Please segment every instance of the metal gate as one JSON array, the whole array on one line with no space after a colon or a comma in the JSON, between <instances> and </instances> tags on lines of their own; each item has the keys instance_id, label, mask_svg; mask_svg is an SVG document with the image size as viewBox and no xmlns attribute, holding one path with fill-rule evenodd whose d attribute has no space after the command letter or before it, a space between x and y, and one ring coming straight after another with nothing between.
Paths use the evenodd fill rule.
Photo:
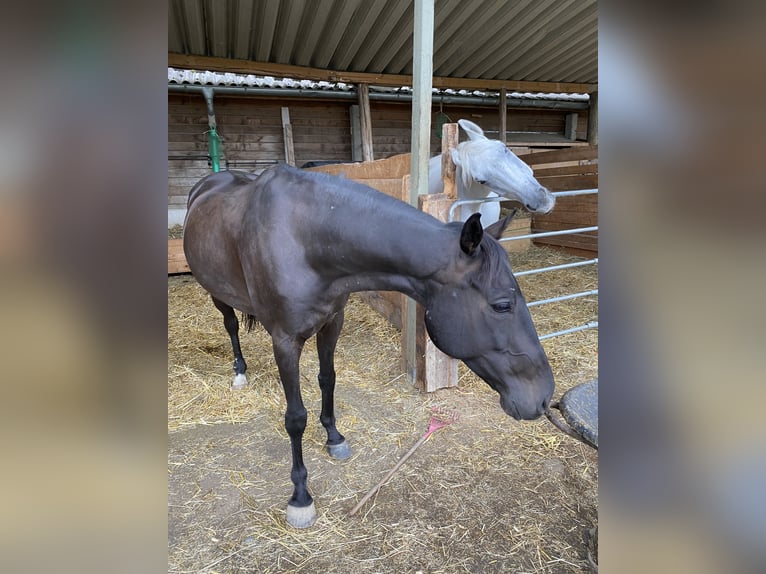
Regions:
<instances>
[{"instance_id":1,"label":"metal gate","mask_svg":"<svg viewBox=\"0 0 766 574\"><path fill-rule=\"evenodd\" d=\"M598 231L598 226L584 227L528 234L500 239L500 243L527 239L532 239L553 236L586 233ZM514 276L519 277L571 268L598 264L598 257L581 261L531 269L519 272L514 272ZM586 297L598 295L598 288L586 291L571 293L563 293L554 297L527 302L527 306L531 308L537 306ZM538 338L541 340L589 329L598 328L598 321L596 320L565 329L542 335ZM465 199L454 202L449 212L449 221L453 221L456 210L462 205L470 203L482 203L508 201L502 197L493 197L480 200L472 199ZM599 189L583 189L570 191L552 192L556 198L560 197L582 195L597 194Z\"/></svg>"}]
</instances>

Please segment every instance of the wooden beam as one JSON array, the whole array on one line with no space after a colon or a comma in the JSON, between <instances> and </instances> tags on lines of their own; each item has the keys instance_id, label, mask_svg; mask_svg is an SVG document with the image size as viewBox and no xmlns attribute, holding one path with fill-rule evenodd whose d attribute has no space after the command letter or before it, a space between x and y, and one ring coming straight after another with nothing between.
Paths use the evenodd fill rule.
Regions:
<instances>
[{"instance_id":1,"label":"wooden beam","mask_svg":"<svg viewBox=\"0 0 766 574\"><path fill-rule=\"evenodd\" d=\"M574 142L577 138L577 131L578 115L576 112L572 112L565 115L565 124L564 137Z\"/></svg>"},{"instance_id":2,"label":"wooden beam","mask_svg":"<svg viewBox=\"0 0 766 574\"><path fill-rule=\"evenodd\" d=\"M386 86L413 86L413 77L409 75L350 72L246 60L168 53L168 66L175 68L274 76L317 81L341 82L353 84L361 83ZM432 77L432 86L438 88L499 90L504 87L509 91L568 93L588 93L597 88L597 84L587 83L497 80L469 78Z\"/></svg>"},{"instance_id":3,"label":"wooden beam","mask_svg":"<svg viewBox=\"0 0 766 574\"><path fill-rule=\"evenodd\" d=\"M443 125L442 130L442 148L441 152L442 158L442 176L444 188L443 193L453 201L457 200L456 167L451 156L451 150L457 147L459 142L458 123L448 123ZM447 222L447 217L442 220Z\"/></svg>"},{"instance_id":4,"label":"wooden beam","mask_svg":"<svg viewBox=\"0 0 766 574\"><path fill-rule=\"evenodd\" d=\"M362 161L362 149L361 128L360 105L352 105L349 110L351 131L352 149L352 161L357 162Z\"/></svg>"},{"instance_id":5,"label":"wooden beam","mask_svg":"<svg viewBox=\"0 0 766 574\"><path fill-rule=\"evenodd\" d=\"M374 161L372 135L371 114L369 96L369 88L367 84L358 84L358 96L360 115L362 154L362 162Z\"/></svg>"},{"instance_id":6,"label":"wooden beam","mask_svg":"<svg viewBox=\"0 0 766 574\"><path fill-rule=\"evenodd\" d=\"M292 166L295 166L295 156L294 151L293 136L288 107L281 107L281 113L285 153L285 159L286 163Z\"/></svg>"}]
</instances>

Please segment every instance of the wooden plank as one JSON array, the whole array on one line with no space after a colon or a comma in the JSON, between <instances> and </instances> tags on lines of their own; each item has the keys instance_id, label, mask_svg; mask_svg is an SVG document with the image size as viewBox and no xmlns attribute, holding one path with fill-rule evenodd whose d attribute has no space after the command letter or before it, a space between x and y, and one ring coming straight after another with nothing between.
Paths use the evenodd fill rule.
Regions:
<instances>
[{"instance_id":1,"label":"wooden plank","mask_svg":"<svg viewBox=\"0 0 766 574\"><path fill-rule=\"evenodd\" d=\"M370 110L369 91L369 86L366 84L358 84L358 102L360 113L360 120L362 151L362 158L365 162L374 160L372 129L372 119Z\"/></svg>"},{"instance_id":2,"label":"wooden plank","mask_svg":"<svg viewBox=\"0 0 766 574\"><path fill-rule=\"evenodd\" d=\"M289 107L281 107L281 113L283 134L285 154L285 160L288 165L295 166L295 153L294 149L292 127L290 123Z\"/></svg>"},{"instance_id":3,"label":"wooden plank","mask_svg":"<svg viewBox=\"0 0 766 574\"><path fill-rule=\"evenodd\" d=\"M552 192L582 189L589 189L598 188L598 175L581 175L577 176L564 176L542 177L537 177L538 181Z\"/></svg>"},{"instance_id":4,"label":"wooden plank","mask_svg":"<svg viewBox=\"0 0 766 574\"><path fill-rule=\"evenodd\" d=\"M168 274L181 273L186 273L191 271L186 261L183 249L183 239L168 239Z\"/></svg>"},{"instance_id":5,"label":"wooden plank","mask_svg":"<svg viewBox=\"0 0 766 574\"><path fill-rule=\"evenodd\" d=\"M369 292L360 292L359 297L374 310L384 317L390 323L395 327L400 330L402 329L402 310L404 306L405 295L397 292L385 292L371 291Z\"/></svg>"},{"instance_id":6,"label":"wooden plank","mask_svg":"<svg viewBox=\"0 0 766 574\"><path fill-rule=\"evenodd\" d=\"M583 160L589 160L598 158L598 146L591 146L586 144L585 146L575 147L565 149L534 153L521 157L526 163L533 166L542 164L566 161Z\"/></svg>"},{"instance_id":7,"label":"wooden plank","mask_svg":"<svg viewBox=\"0 0 766 574\"><path fill-rule=\"evenodd\" d=\"M406 201L407 198L402 198L402 185L401 178L388 178L384 179L365 179L355 180L363 184L373 188L399 200Z\"/></svg>"},{"instance_id":8,"label":"wooden plank","mask_svg":"<svg viewBox=\"0 0 766 574\"><path fill-rule=\"evenodd\" d=\"M553 248L564 253L575 256L589 259L598 256L598 251L597 246L587 249L585 249L563 245L546 244L539 242L540 245ZM535 245L539 244L536 240Z\"/></svg>"},{"instance_id":9,"label":"wooden plank","mask_svg":"<svg viewBox=\"0 0 766 574\"><path fill-rule=\"evenodd\" d=\"M441 152L442 158L441 166L443 186L444 186L443 193L454 201L457 200L456 167L451 156L451 150L457 148L459 141L459 125L456 123L447 123L442 126L442 148Z\"/></svg>"},{"instance_id":10,"label":"wooden plank","mask_svg":"<svg viewBox=\"0 0 766 574\"><path fill-rule=\"evenodd\" d=\"M543 168L534 169L534 175L538 178L542 177L566 175L577 175L598 174L598 164L579 164L569 165L559 167Z\"/></svg>"},{"instance_id":11,"label":"wooden plank","mask_svg":"<svg viewBox=\"0 0 766 574\"><path fill-rule=\"evenodd\" d=\"M410 154L398 154L389 158L376 160L371 162L340 164L321 166L310 168L306 168L312 171L319 171L335 175L342 175L350 179L358 180L367 179L387 179L402 176L409 173L410 165Z\"/></svg>"},{"instance_id":12,"label":"wooden plank","mask_svg":"<svg viewBox=\"0 0 766 574\"><path fill-rule=\"evenodd\" d=\"M428 335L424 321L424 310L421 305L416 304L415 317L415 345L416 355L414 384L419 389L428 392L432 392L439 389L458 386L458 361L442 353L433 343ZM447 221L449 209L454 200L442 192L441 194L419 195L419 207L422 211L431 215L442 221Z\"/></svg>"},{"instance_id":13,"label":"wooden plank","mask_svg":"<svg viewBox=\"0 0 766 574\"><path fill-rule=\"evenodd\" d=\"M168 53L168 67L202 70L306 79L318 81L341 82L354 84L363 83L399 87L412 85L412 75L350 72L282 64L278 64L248 60ZM500 80L465 78L433 77L433 87L460 89L483 89L498 90L504 87L510 91L561 93L586 93L591 91L598 85L589 83Z\"/></svg>"},{"instance_id":14,"label":"wooden plank","mask_svg":"<svg viewBox=\"0 0 766 574\"><path fill-rule=\"evenodd\" d=\"M594 237L584 238L574 238L570 236L556 236L552 237L544 238L534 240L534 244L553 247L566 247L590 252L595 256L598 252L598 238Z\"/></svg>"},{"instance_id":15,"label":"wooden plank","mask_svg":"<svg viewBox=\"0 0 766 574\"><path fill-rule=\"evenodd\" d=\"M528 235L531 231L531 217L522 217L520 218L514 218L503 234L502 238L512 237L522 235ZM501 243L505 250L510 253L520 252L525 250L531 246L531 239L521 239L523 240L510 241Z\"/></svg>"}]
</instances>

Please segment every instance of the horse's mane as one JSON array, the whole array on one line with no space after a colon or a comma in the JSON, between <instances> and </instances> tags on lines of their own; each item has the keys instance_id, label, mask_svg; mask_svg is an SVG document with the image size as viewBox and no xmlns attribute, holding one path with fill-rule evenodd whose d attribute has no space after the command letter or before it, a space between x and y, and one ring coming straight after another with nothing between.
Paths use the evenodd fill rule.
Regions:
<instances>
[{"instance_id":1,"label":"horse's mane","mask_svg":"<svg viewBox=\"0 0 766 574\"><path fill-rule=\"evenodd\" d=\"M467 147L471 146L475 149L480 147L490 140L470 140L460 143L457 148L456 148L460 157L461 178L465 189L468 189L472 185L474 178L473 160L475 159L476 153L467 153Z\"/></svg>"},{"instance_id":2,"label":"horse's mane","mask_svg":"<svg viewBox=\"0 0 766 574\"><path fill-rule=\"evenodd\" d=\"M497 283L496 279L500 276L499 273L502 268L507 262L507 254L497 241L485 234L480 244L481 262L481 266L476 275L471 281L477 285L485 285L496 286L492 284Z\"/></svg>"}]
</instances>

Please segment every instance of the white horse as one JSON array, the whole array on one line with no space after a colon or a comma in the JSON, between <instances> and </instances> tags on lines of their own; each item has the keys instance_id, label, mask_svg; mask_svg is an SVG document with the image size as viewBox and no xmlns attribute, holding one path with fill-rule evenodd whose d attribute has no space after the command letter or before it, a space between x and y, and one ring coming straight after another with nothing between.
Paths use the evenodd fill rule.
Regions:
<instances>
[{"instance_id":1,"label":"white horse","mask_svg":"<svg viewBox=\"0 0 766 574\"><path fill-rule=\"evenodd\" d=\"M456 168L457 199L480 199L500 196L520 202L531 213L548 213L554 208L555 198L533 175L532 169L507 148L501 141L488 139L481 128L473 122L462 119L457 122L470 138L450 151ZM498 202L477 203L467 203L460 209L460 221L466 221L472 213L481 212L483 226L499 220L500 206ZM429 160L429 193L440 193L444 190L441 174L441 154Z\"/></svg>"}]
</instances>

